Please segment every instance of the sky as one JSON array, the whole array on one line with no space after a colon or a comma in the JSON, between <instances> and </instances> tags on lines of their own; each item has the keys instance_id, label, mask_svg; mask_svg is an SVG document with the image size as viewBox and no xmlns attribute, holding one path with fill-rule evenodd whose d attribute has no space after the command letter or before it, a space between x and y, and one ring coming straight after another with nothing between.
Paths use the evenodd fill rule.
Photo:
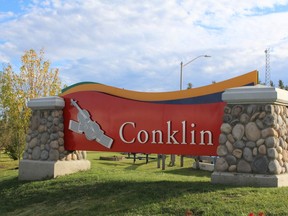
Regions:
<instances>
[{"instance_id":1,"label":"sky","mask_svg":"<svg viewBox=\"0 0 288 216\"><path fill-rule=\"evenodd\" d=\"M4 66L10 63L15 71L19 71L21 57L26 50L33 49L37 51L44 49L46 59L50 61L52 68L59 68L62 83L68 85L88 81L136 91L155 92L177 91L180 87L180 62L186 63L194 60L183 67L183 88L186 88L188 83L192 83L193 87L198 87L208 85L214 81L218 82L244 74L258 69L261 82L265 82L265 51L268 47L270 51L270 63L271 79L276 85L279 79L283 80L284 84L288 85L288 0L183 0L68 0L0 0L0 64ZM210 58L202 57L209 54Z\"/></svg>"}]
</instances>

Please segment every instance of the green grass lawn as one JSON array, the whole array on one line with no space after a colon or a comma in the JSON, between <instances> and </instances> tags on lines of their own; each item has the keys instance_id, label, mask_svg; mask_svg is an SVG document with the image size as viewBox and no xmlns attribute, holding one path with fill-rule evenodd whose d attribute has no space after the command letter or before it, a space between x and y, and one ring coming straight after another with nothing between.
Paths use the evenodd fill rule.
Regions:
<instances>
[{"instance_id":1,"label":"green grass lawn","mask_svg":"<svg viewBox=\"0 0 288 216\"><path fill-rule=\"evenodd\" d=\"M157 168L156 160L152 160L147 165L144 160L137 160L134 165L132 159L126 159L119 161L109 161L99 160L99 156L107 156L120 155L115 153L101 153L89 152L88 157L92 166L91 170L57 178L51 180L30 182L24 181L18 181L18 163L10 160L1 153L0 162L0 215L99 215L184 215L188 208L194 215L238 215L247 215L253 211L257 216L259 212L263 212L267 215L288 215L288 188L257 188L214 185L210 183L210 172L191 169L192 159L185 159L185 165L182 169L179 165L179 157L177 157L177 163L175 167L167 167L165 171Z\"/></svg>"}]
</instances>

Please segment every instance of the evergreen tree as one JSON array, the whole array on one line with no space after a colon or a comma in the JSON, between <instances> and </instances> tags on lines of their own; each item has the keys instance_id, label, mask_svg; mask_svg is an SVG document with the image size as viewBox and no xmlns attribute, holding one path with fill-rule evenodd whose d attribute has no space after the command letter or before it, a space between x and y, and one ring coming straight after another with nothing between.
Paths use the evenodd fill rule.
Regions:
<instances>
[{"instance_id":1,"label":"evergreen tree","mask_svg":"<svg viewBox=\"0 0 288 216\"><path fill-rule=\"evenodd\" d=\"M279 80L278 85L279 88L281 89L285 89L285 88L284 84L282 80Z\"/></svg>"}]
</instances>

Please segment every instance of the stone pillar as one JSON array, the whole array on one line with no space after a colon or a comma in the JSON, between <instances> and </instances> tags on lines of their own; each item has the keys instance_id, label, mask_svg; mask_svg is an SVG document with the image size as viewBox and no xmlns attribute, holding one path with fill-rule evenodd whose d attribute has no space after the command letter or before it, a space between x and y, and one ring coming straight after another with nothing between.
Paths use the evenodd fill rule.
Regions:
<instances>
[{"instance_id":1,"label":"stone pillar","mask_svg":"<svg viewBox=\"0 0 288 216\"><path fill-rule=\"evenodd\" d=\"M212 183L242 186L249 186L272 187L288 186L288 107L288 92L280 89L258 85L256 86L244 87L228 89L223 93L222 98L227 104L224 110L223 121L219 138L219 145L217 149L218 158L211 179Z\"/></svg>"},{"instance_id":2,"label":"stone pillar","mask_svg":"<svg viewBox=\"0 0 288 216\"><path fill-rule=\"evenodd\" d=\"M56 97L48 97L33 99L28 102L28 107L32 109L32 113L29 127L26 139L26 147L23 156L23 160L20 161L19 168L19 180L38 180L54 178L58 176L64 175L84 170L90 169L90 161L86 160L86 151L66 151L64 145L64 135L63 112L62 110L65 105L64 99L54 96Z\"/></svg>"}]
</instances>

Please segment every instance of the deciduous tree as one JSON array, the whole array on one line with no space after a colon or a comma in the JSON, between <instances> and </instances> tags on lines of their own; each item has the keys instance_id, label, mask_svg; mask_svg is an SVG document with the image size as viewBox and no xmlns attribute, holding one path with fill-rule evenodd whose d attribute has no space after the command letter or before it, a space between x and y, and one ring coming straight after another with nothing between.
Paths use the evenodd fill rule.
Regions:
<instances>
[{"instance_id":1,"label":"deciduous tree","mask_svg":"<svg viewBox=\"0 0 288 216\"><path fill-rule=\"evenodd\" d=\"M32 49L25 52L21 59L22 63L19 73L15 73L11 65L9 64L3 68L3 73L1 77L1 93L0 100L2 108L1 119L6 125L5 129L7 136L5 140L8 140L8 144L5 149L6 153L13 159L20 159L25 147L25 142L26 134L29 124L31 113L30 109L27 107L27 103L30 99L50 95L56 95L60 92L61 86L58 69L50 69L50 62L44 59L44 51L41 49L39 55Z\"/></svg>"},{"instance_id":2,"label":"deciduous tree","mask_svg":"<svg viewBox=\"0 0 288 216\"><path fill-rule=\"evenodd\" d=\"M2 153L5 148L5 147L7 143L6 139L7 137L6 132L5 134L6 130L5 129L7 125L6 124L3 117L3 109L1 100L1 96L0 99L0 157ZM3 72L1 70L0 72L0 81L1 81L3 76ZM2 87L2 82L0 82L0 95L2 95L1 88L2 90L1 85Z\"/></svg>"}]
</instances>

